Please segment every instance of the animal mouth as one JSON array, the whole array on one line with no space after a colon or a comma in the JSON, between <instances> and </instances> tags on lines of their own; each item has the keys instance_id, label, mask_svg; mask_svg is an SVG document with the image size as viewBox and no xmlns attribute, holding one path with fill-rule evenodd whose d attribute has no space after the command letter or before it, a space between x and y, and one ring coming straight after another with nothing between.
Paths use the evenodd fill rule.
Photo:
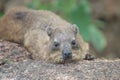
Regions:
<instances>
[{"instance_id":1,"label":"animal mouth","mask_svg":"<svg viewBox=\"0 0 120 80\"><path fill-rule=\"evenodd\" d=\"M74 61L71 59L66 59L68 60L63 60L63 63L70 63Z\"/></svg>"},{"instance_id":2,"label":"animal mouth","mask_svg":"<svg viewBox=\"0 0 120 80\"><path fill-rule=\"evenodd\" d=\"M66 58L68 59L61 58L61 61L60 59L59 64L71 63L75 61L71 58Z\"/></svg>"}]
</instances>

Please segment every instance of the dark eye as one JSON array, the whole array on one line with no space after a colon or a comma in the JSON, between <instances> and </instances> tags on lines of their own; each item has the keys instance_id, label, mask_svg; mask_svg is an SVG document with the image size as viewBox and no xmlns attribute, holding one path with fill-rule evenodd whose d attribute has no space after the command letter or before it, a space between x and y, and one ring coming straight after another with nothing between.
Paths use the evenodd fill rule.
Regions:
<instances>
[{"instance_id":1,"label":"dark eye","mask_svg":"<svg viewBox=\"0 0 120 80\"><path fill-rule=\"evenodd\" d=\"M79 46L77 41L76 40L72 40L71 44L73 49L79 49Z\"/></svg>"},{"instance_id":2,"label":"dark eye","mask_svg":"<svg viewBox=\"0 0 120 80\"><path fill-rule=\"evenodd\" d=\"M55 48L59 47L59 43L58 42L54 42L54 46Z\"/></svg>"},{"instance_id":3,"label":"dark eye","mask_svg":"<svg viewBox=\"0 0 120 80\"><path fill-rule=\"evenodd\" d=\"M59 46L60 46L59 42L53 42L52 50L54 51L59 50Z\"/></svg>"},{"instance_id":4,"label":"dark eye","mask_svg":"<svg viewBox=\"0 0 120 80\"><path fill-rule=\"evenodd\" d=\"M76 45L76 41L74 40L73 39L71 43L73 46Z\"/></svg>"}]
</instances>

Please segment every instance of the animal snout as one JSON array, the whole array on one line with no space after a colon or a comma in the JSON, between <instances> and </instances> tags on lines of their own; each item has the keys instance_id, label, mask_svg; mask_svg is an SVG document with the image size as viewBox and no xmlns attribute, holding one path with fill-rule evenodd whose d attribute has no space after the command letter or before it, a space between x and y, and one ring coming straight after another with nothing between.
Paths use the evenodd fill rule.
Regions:
<instances>
[{"instance_id":1,"label":"animal snout","mask_svg":"<svg viewBox=\"0 0 120 80\"><path fill-rule=\"evenodd\" d=\"M69 50L63 50L62 53L64 61L65 60L73 58L72 57L72 52Z\"/></svg>"}]
</instances>

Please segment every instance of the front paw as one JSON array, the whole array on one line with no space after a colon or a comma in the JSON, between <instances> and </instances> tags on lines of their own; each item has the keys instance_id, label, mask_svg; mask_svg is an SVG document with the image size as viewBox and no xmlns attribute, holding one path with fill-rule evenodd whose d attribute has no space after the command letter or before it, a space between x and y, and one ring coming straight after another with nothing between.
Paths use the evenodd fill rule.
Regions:
<instances>
[{"instance_id":1,"label":"front paw","mask_svg":"<svg viewBox=\"0 0 120 80\"><path fill-rule=\"evenodd\" d=\"M84 60L94 60L95 58L96 57L90 54L86 54Z\"/></svg>"}]
</instances>

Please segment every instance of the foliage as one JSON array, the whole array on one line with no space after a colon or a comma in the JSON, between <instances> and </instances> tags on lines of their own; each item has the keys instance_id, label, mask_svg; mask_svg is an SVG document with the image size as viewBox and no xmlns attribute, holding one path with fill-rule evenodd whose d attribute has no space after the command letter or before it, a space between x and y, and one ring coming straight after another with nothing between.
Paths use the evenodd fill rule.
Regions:
<instances>
[{"instance_id":1,"label":"foliage","mask_svg":"<svg viewBox=\"0 0 120 80\"><path fill-rule=\"evenodd\" d=\"M47 3L42 3L42 0L32 0L31 3L30 2L27 6L30 8L35 9L40 9L47 10L51 10L53 6L53 4Z\"/></svg>"},{"instance_id":2,"label":"foliage","mask_svg":"<svg viewBox=\"0 0 120 80\"><path fill-rule=\"evenodd\" d=\"M5 14L2 12L0 12L0 18Z\"/></svg>"}]
</instances>

